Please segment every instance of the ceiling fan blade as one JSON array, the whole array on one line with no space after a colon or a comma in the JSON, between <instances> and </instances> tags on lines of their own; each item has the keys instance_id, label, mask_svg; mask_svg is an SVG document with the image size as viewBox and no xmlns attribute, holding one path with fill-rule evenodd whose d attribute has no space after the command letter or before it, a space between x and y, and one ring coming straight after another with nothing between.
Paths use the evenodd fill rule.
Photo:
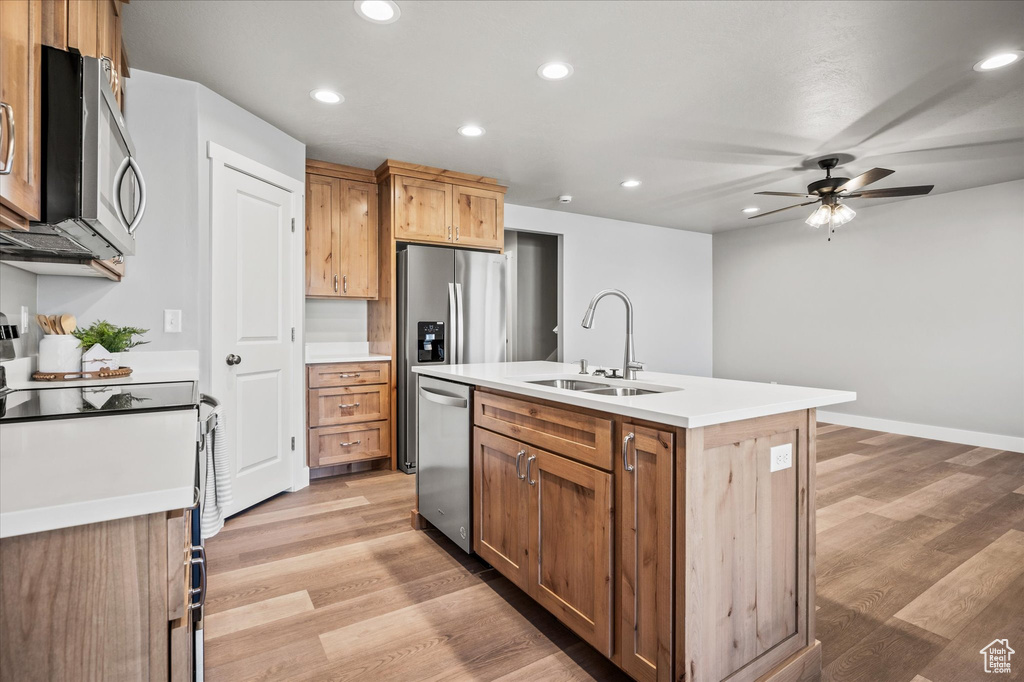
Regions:
<instances>
[{"instance_id":1,"label":"ceiling fan blade","mask_svg":"<svg viewBox=\"0 0 1024 682\"><path fill-rule=\"evenodd\" d=\"M896 171L882 168L874 168L848 181L843 185L835 189L833 193L844 192L842 191L852 192L886 177Z\"/></svg>"},{"instance_id":2,"label":"ceiling fan blade","mask_svg":"<svg viewBox=\"0 0 1024 682\"><path fill-rule=\"evenodd\" d=\"M754 216L751 216L747 219L752 219L761 217L769 215L794 208L799 207L810 205L817 203L820 201L816 199L815 201L807 202L799 204L789 206L771 211L759 214Z\"/></svg>"},{"instance_id":3,"label":"ceiling fan blade","mask_svg":"<svg viewBox=\"0 0 1024 682\"><path fill-rule=\"evenodd\" d=\"M815 197L818 195L814 195L802 193L772 192L773 191L762 191L760 192L755 192L756 195L784 196L791 197Z\"/></svg>"},{"instance_id":4,"label":"ceiling fan blade","mask_svg":"<svg viewBox=\"0 0 1024 682\"><path fill-rule=\"evenodd\" d=\"M932 185L924 186L912 186L870 190L848 195L842 195L842 198L883 198L909 196L924 195L930 193L934 186Z\"/></svg>"}]
</instances>

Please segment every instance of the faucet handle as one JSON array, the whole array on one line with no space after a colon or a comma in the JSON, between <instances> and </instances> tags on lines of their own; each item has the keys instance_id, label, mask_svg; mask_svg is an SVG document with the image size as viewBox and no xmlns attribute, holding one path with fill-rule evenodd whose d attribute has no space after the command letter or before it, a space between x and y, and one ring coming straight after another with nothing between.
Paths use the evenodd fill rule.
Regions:
<instances>
[{"instance_id":1,"label":"faucet handle","mask_svg":"<svg viewBox=\"0 0 1024 682\"><path fill-rule=\"evenodd\" d=\"M578 361L580 368L579 374L584 375L588 374L588 361L585 359L581 359Z\"/></svg>"},{"instance_id":2,"label":"faucet handle","mask_svg":"<svg viewBox=\"0 0 1024 682\"><path fill-rule=\"evenodd\" d=\"M627 364L627 369L631 370L640 371L644 371L644 363L637 361L632 361Z\"/></svg>"}]
</instances>

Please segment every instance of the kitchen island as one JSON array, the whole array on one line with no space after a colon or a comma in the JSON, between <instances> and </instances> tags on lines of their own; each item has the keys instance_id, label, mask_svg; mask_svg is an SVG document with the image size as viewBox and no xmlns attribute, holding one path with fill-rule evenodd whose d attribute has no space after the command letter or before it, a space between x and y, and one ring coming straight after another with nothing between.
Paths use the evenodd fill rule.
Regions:
<instances>
[{"instance_id":1,"label":"kitchen island","mask_svg":"<svg viewBox=\"0 0 1024 682\"><path fill-rule=\"evenodd\" d=\"M417 374L472 386L472 550L636 680L686 680L695 682L815 680L820 676L820 645L814 637L814 449L816 408L855 400L855 393L645 372L632 381L579 374L577 366L546 362L515 363L416 367ZM414 526L426 524L414 511Z\"/></svg>"}]
</instances>

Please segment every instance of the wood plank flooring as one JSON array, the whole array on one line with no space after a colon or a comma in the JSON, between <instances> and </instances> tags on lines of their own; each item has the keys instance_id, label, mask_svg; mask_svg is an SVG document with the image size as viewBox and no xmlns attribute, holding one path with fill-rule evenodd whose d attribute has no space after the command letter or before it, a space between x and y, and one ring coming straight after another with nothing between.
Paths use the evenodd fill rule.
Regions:
<instances>
[{"instance_id":1,"label":"wood plank flooring","mask_svg":"<svg viewBox=\"0 0 1024 682\"><path fill-rule=\"evenodd\" d=\"M234 518L207 545L211 573L206 623L206 679L212 682L239 680L608 680L627 680L619 671L483 562L462 552L436 531L416 532L409 527L415 479L397 472L369 472L348 477L318 480L301 492L281 495ZM959 682L988 679L979 650L997 637L1024 651L1024 454L821 424L818 433L817 629L823 648L823 680L839 682ZM1014 672L999 679L1024 679L1024 652L1012 661Z\"/></svg>"}]
</instances>

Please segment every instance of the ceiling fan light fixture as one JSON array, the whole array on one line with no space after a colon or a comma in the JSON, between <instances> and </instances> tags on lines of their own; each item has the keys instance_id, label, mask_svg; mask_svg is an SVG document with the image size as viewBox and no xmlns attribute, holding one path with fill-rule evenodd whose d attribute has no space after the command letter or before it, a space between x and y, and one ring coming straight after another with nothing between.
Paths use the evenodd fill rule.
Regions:
<instances>
[{"instance_id":1,"label":"ceiling fan light fixture","mask_svg":"<svg viewBox=\"0 0 1024 682\"><path fill-rule=\"evenodd\" d=\"M832 208L827 205L822 205L809 216L805 222L812 227L818 228L829 223L832 219Z\"/></svg>"},{"instance_id":2,"label":"ceiling fan light fixture","mask_svg":"<svg viewBox=\"0 0 1024 682\"><path fill-rule=\"evenodd\" d=\"M1001 68L1019 61L1024 54L1024 52L1015 50L1001 53L991 56L975 64L974 70L980 72L989 71Z\"/></svg>"},{"instance_id":3,"label":"ceiling fan light fixture","mask_svg":"<svg viewBox=\"0 0 1024 682\"><path fill-rule=\"evenodd\" d=\"M832 211L832 227L838 227L852 220L856 216L856 212L848 206L844 204L837 204Z\"/></svg>"}]
</instances>

